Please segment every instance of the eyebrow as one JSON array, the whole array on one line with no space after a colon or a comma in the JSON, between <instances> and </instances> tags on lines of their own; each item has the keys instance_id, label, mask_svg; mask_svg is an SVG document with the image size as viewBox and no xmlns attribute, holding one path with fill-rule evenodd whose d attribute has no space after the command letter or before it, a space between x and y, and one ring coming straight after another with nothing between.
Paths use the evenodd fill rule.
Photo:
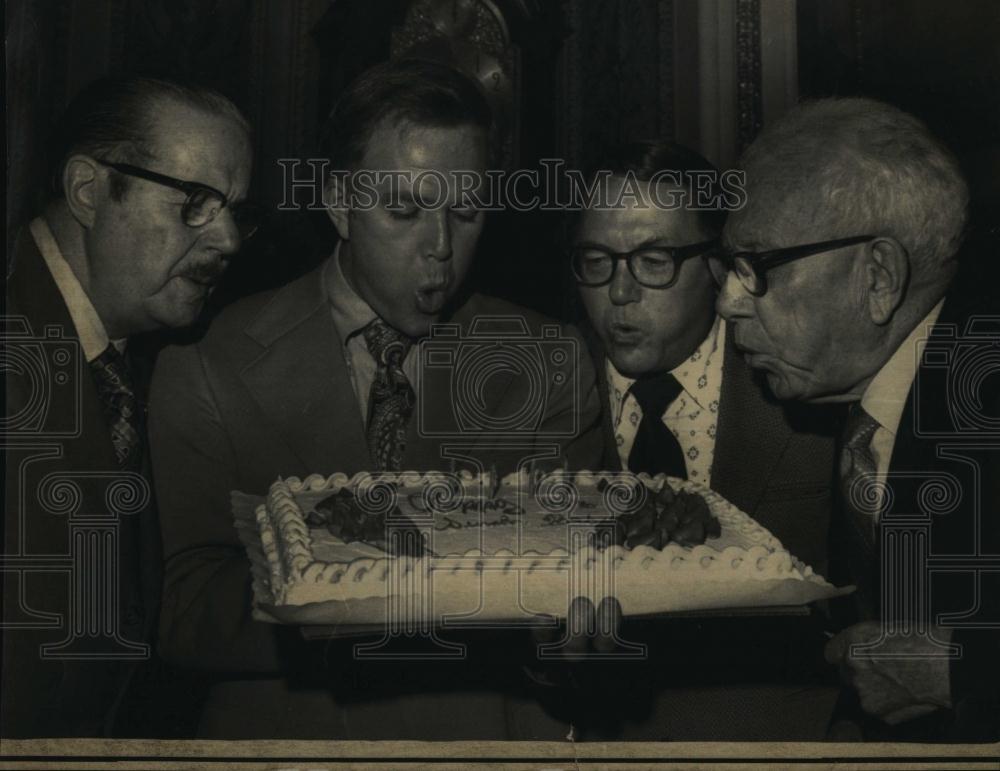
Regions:
<instances>
[{"instance_id":1,"label":"eyebrow","mask_svg":"<svg viewBox=\"0 0 1000 771\"><path fill-rule=\"evenodd\" d=\"M653 237L640 243L628 251L638 251L647 248L655 247L664 248L674 248L672 245L660 243L666 239L663 237ZM607 244L591 241L582 241L574 243L574 247L592 247L604 249L611 249Z\"/></svg>"}]
</instances>

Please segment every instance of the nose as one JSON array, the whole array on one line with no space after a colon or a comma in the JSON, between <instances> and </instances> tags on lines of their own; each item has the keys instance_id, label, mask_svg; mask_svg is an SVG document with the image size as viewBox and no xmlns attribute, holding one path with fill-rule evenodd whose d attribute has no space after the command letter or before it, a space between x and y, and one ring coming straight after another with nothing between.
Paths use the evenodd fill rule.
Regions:
<instances>
[{"instance_id":1,"label":"nose","mask_svg":"<svg viewBox=\"0 0 1000 771\"><path fill-rule=\"evenodd\" d=\"M426 256L437 261L446 261L452 257L452 228L447 207L442 207L435 210L427 212L422 253Z\"/></svg>"},{"instance_id":2,"label":"nose","mask_svg":"<svg viewBox=\"0 0 1000 771\"><path fill-rule=\"evenodd\" d=\"M728 321L741 317L750 316L752 298L742 284L734 271L729 271L717 297L716 306L717 313Z\"/></svg>"},{"instance_id":3,"label":"nose","mask_svg":"<svg viewBox=\"0 0 1000 771\"><path fill-rule=\"evenodd\" d=\"M616 263L609 287L609 298L614 305L625 305L632 302L638 302L641 297L641 287L632 276L625 263L622 259Z\"/></svg>"},{"instance_id":4,"label":"nose","mask_svg":"<svg viewBox=\"0 0 1000 771\"><path fill-rule=\"evenodd\" d=\"M218 250L224 256L232 255L238 251L242 243L242 238L231 212L228 207L221 210L213 220L204 226L208 233L208 240L210 245Z\"/></svg>"}]
</instances>

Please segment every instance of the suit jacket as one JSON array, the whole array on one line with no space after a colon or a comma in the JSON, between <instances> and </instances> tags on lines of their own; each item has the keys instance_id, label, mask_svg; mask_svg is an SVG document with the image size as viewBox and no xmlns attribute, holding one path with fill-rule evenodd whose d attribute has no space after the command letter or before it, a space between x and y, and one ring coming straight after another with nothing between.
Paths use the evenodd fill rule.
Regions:
<instances>
[{"instance_id":1,"label":"suit jacket","mask_svg":"<svg viewBox=\"0 0 1000 771\"><path fill-rule=\"evenodd\" d=\"M828 550L827 537L833 503L834 459L833 411L780 404L772 398L734 346L731 332L727 332L711 487L772 532L795 555L820 572L825 572ZM587 336L592 350L602 403L602 428L604 436L604 464L606 468L621 468L610 412L604 350L594 334Z\"/></svg>"},{"instance_id":2,"label":"suit jacket","mask_svg":"<svg viewBox=\"0 0 1000 771\"><path fill-rule=\"evenodd\" d=\"M913 619L918 611L911 600L927 602L922 612L927 620L953 628L953 642L962 646L962 656L951 661L952 711L934 720L905 725L889 737L982 741L1000 739L1000 571L990 568L976 575L976 560L1000 553L1000 453L995 430L990 434L987 421L1000 415L1000 391L988 378L976 379L989 371L988 357L1000 338L1000 323L975 302L949 296L931 333L901 416L888 471L889 502L880 519L880 540L888 549L904 533L923 533L926 540L918 543L929 562L913 558L863 565L856 561L850 566L856 583L874 588L868 603L854 603L858 618ZM888 581L911 590L905 593L891 591Z\"/></svg>"},{"instance_id":3,"label":"suit jacket","mask_svg":"<svg viewBox=\"0 0 1000 771\"><path fill-rule=\"evenodd\" d=\"M471 661L442 670L432 664L399 668L359 665L346 645L305 645L298 630L252 621L249 563L234 527L229 495L232 490L264 494L276 477L372 469L362 420L321 280L322 267L276 291L248 298L224 310L197 344L164 350L158 361L151 393L150 432L166 559L161 641L165 655L186 666L229 673L210 698L204 732L229 736L417 737L437 730L440 737L490 735L470 723L495 707L455 707L452 726L441 725L441 704L410 704L389 714L387 704L402 704L398 694L464 686L489 692L513 676L499 664ZM441 454L445 434L458 434L472 456L505 472L534 449L551 443L573 467L596 467L600 453L597 399L592 369L577 333L564 327L558 336L542 339L543 317L496 299L473 295L450 317L465 339L490 332L517 335L519 322L495 318L474 327L476 317L514 317L523 320L547 363L552 344L574 352L560 365L547 364L545 395L536 430L514 452L495 448L491 432L460 424L454 404L465 397L452 387L453 366L426 370L411 423L403 465L405 469L424 470L449 467ZM495 418L516 414L531 397L529 381L506 372L486 379L481 390L484 411ZM240 682L238 673L269 673L281 679L254 683ZM473 341L461 356L481 350ZM359 704L383 697L377 706ZM469 722L468 733L454 722ZM224 720L236 708L238 719Z\"/></svg>"},{"instance_id":4,"label":"suit jacket","mask_svg":"<svg viewBox=\"0 0 1000 771\"><path fill-rule=\"evenodd\" d=\"M793 616L676 618L625 622L621 632L626 640L647 645L648 661L640 663L615 662L606 684L592 689L588 699L576 693L550 707L578 726L590 719L594 738L657 740L822 740L836 695L824 673L822 618L815 614L808 617ZM770 530L792 553L821 572L826 571L829 526L833 504L835 412L779 404L774 401L734 347L730 331L726 340L711 487ZM604 350L592 330L588 335L601 394L605 468L622 468L610 414ZM721 708L754 715L753 721L730 721L719 718Z\"/></svg>"},{"instance_id":5,"label":"suit jacket","mask_svg":"<svg viewBox=\"0 0 1000 771\"><path fill-rule=\"evenodd\" d=\"M48 474L63 474L80 487L77 513L109 518L105 495L109 480L119 473L103 409L66 305L29 232L23 231L16 245L13 268L8 278L5 359L23 364L21 377L11 368L6 379L8 414L26 417L4 433L6 486L4 567L3 734L13 736L99 736L111 730L115 709L137 662L115 656L136 656L135 644L150 643L158 613L160 585L159 531L151 503L138 512L119 517L116 559L119 591L117 614L119 640L74 647L97 656L93 660L41 658L40 646L64 641L70 634L71 586L67 560L77 546L70 543L70 523L54 491L47 495L42 482ZM76 580L98 580L91 571ZM61 564L62 570L44 570Z\"/></svg>"}]
</instances>

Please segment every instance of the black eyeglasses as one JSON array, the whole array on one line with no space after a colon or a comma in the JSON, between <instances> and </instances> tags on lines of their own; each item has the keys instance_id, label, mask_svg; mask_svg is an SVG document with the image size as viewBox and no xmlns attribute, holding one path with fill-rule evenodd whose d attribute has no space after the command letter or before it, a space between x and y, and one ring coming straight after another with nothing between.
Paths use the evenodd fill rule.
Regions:
<instances>
[{"instance_id":1,"label":"black eyeglasses","mask_svg":"<svg viewBox=\"0 0 1000 771\"><path fill-rule=\"evenodd\" d=\"M181 217L185 225L194 228L202 227L213 221L224 208L229 207L242 240L250 238L258 229L262 216L262 208L248 202L231 203L223 193L214 188L203 183L181 180L146 169L128 164L111 162L97 159L99 163L120 173L152 182L184 192L187 196L181 210Z\"/></svg>"},{"instance_id":2,"label":"black eyeglasses","mask_svg":"<svg viewBox=\"0 0 1000 771\"><path fill-rule=\"evenodd\" d=\"M678 267L684 261L703 254L718 243L717 238L709 241L677 247L643 247L632 252L616 253L599 246L587 245L576 246L570 249L571 266L576 279L581 286L596 287L608 284L612 279L618 262L624 260L632 276L639 285L650 288L667 288L675 282L678 276Z\"/></svg>"},{"instance_id":3,"label":"black eyeglasses","mask_svg":"<svg viewBox=\"0 0 1000 771\"><path fill-rule=\"evenodd\" d=\"M745 290L755 296L763 296L767 290L766 273L773 268L813 255L874 240L877 236L861 235L755 253L751 252L726 252L720 248L705 256L714 278L720 286L724 284L730 272L734 272Z\"/></svg>"}]
</instances>

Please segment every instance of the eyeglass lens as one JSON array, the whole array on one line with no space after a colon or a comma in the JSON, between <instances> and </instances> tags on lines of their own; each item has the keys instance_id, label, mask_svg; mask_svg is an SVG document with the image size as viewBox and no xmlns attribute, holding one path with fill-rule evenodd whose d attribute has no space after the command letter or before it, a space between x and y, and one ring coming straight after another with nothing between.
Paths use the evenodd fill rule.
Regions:
<instances>
[{"instance_id":1,"label":"eyeglass lens","mask_svg":"<svg viewBox=\"0 0 1000 771\"><path fill-rule=\"evenodd\" d=\"M641 284L651 287L660 287L672 282L676 268L674 259L662 250L649 250L631 253L627 258L628 268L635 279ZM599 286L607 283L612 279L617 262L621 259L596 249L581 249L574 252L573 263L577 277L584 285Z\"/></svg>"},{"instance_id":2,"label":"eyeglass lens","mask_svg":"<svg viewBox=\"0 0 1000 771\"><path fill-rule=\"evenodd\" d=\"M202 227L215 219L224 207L224 201L209 190L197 190L190 195L185 204L182 214L185 224L191 227ZM249 238L257 229L259 225L259 217L256 208L248 204L231 204L230 208L234 221L240 234L243 239Z\"/></svg>"}]
</instances>

